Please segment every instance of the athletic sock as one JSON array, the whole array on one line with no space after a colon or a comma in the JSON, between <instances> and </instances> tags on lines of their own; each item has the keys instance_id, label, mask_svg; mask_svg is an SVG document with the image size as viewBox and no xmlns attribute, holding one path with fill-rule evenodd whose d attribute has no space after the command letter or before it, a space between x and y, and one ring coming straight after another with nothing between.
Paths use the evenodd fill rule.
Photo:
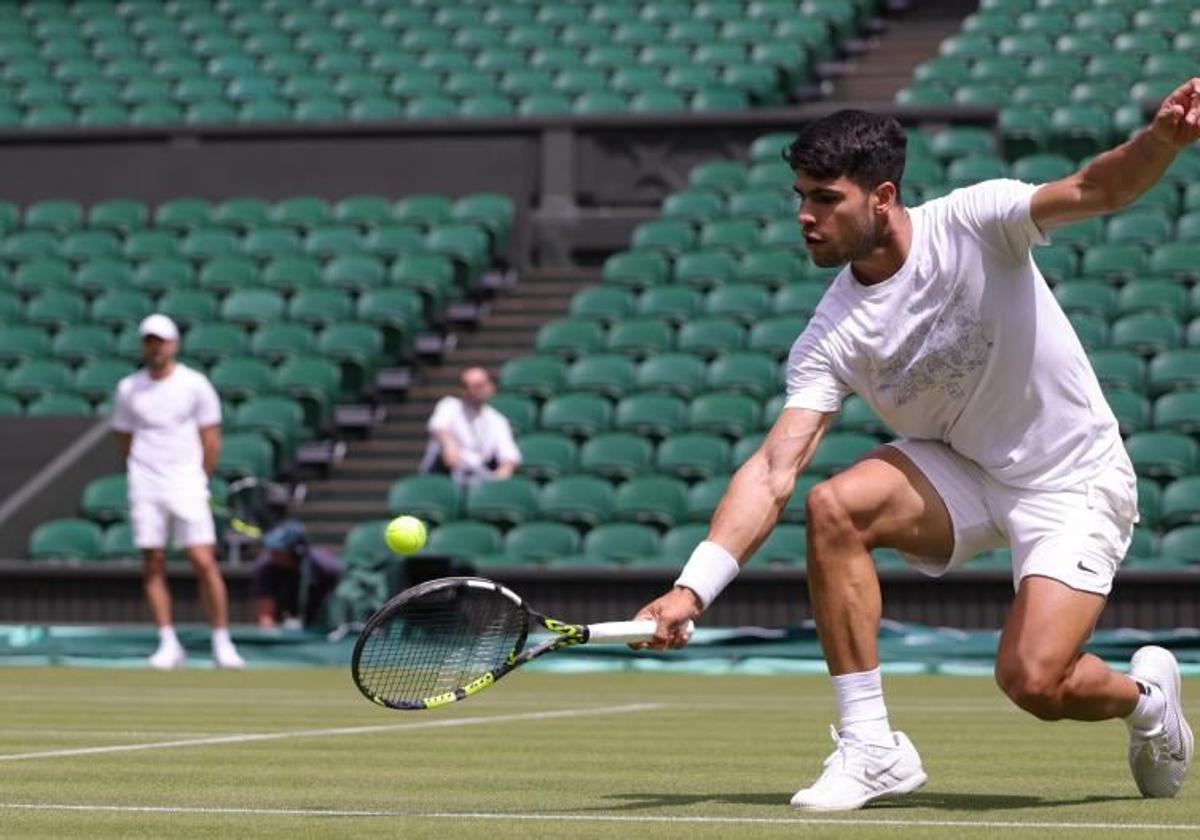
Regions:
<instances>
[{"instance_id":1,"label":"athletic sock","mask_svg":"<svg viewBox=\"0 0 1200 840\"><path fill-rule=\"evenodd\" d=\"M174 629L172 625L165 625L158 628L160 645L180 646L179 642Z\"/></svg>"},{"instance_id":2,"label":"athletic sock","mask_svg":"<svg viewBox=\"0 0 1200 840\"><path fill-rule=\"evenodd\" d=\"M869 744L891 745L894 741L883 696L880 669L876 667L870 671L839 675L832 678L841 723L840 728L841 734Z\"/></svg>"},{"instance_id":3,"label":"athletic sock","mask_svg":"<svg viewBox=\"0 0 1200 840\"><path fill-rule=\"evenodd\" d=\"M212 633L212 643L213 647L232 647L232 641L227 627L213 628Z\"/></svg>"},{"instance_id":4,"label":"athletic sock","mask_svg":"<svg viewBox=\"0 0 1200 840\"><path fill-rule=\"evenodd\" d=\"M1134 680L1138 688L1139 694L1137 704L1133 712L1124 719L1130 728L1139 732L1150 732L1157 728L1163 719L1166 703L1162 691L1155 685L1139 680Z\"/></svg>"}]
</instances>

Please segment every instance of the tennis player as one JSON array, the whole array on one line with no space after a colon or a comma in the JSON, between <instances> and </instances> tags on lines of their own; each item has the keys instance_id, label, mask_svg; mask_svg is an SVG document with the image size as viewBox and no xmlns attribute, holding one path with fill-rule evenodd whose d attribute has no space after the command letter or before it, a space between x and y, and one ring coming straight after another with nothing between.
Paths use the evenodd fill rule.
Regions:
<instances>
[{"instance_id":1,"label":"tennis player","mask_svg":"<svg viewBox=\"0 0 1200 840\"><path fill-rule=\"evenodd\" d=\"M152 669L167 670L183 666L187 655L173 628L164 554L169 538L185 550L198 575L202 596L212 627L212 656L216 667L237 669L245 666L229 635L227 593L215 556L215 528L209 504L209 480L219 456L221 410L218 396L204 374L176 362L179 334L175 323L164 314L150 314L139 325L143 368L118 382L111 424L127 464L131 524L136 545L141 551L144 564L144 589L159 636L159 645L147 662Z\"/></svg>"},{"instance_id":2,"label":"tennis player","mask_svg":"<svg viewBox=\"0 0 1200 840\"><path fill-rule=\"evenodd\" d=\"M1081 650L1103 609L1138 516L1135 474L1098 381L1077 337L1030 255L1056 227L1125 208L1158 180L1180 151L1200 138L1200 77L1181 86L1165 100L1147 128L1064 179L1037 186L1010 180L991 180L910 209L900 200L906 138L896 120L845 110L808 125L786 152L801 201L798 218L813 261L820 266L844 265L789 354L786 405L759 451L740 468L715 513L707 538L695 549L672 590L638 612L659 622L654 647L681 646L683 622L700 616L769 534L842 401L851 391L860 395L901 437L813 488L807 496L808 582L812 607L840 715L833 752L816 782L794 794L792 806L811 810L847 810L917 789L927 777L911 740L891 728L881 686L877 640L882 598L869 550L891 546L927 575L940 576L981 552L1004 545L1011 549L1016 596L1000 637L994 677L1014 703L1042 720L1123 720L1129 725L1129 763L1138 789L1147 797L1173 797L1193 759L1193 735L1181 712L1179 668L1170 652L1154 646L1136 651L1128 677Z\"/></svg>"}]
</instances>

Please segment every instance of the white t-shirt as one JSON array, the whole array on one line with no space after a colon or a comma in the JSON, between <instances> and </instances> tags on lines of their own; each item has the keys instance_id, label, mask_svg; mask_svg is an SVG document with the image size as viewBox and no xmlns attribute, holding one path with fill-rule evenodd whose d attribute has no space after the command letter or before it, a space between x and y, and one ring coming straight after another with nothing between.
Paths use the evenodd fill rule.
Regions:
<instances>
[{"instance_id":1,"label":"white t-shirt","mask_svg":"<svg viewBox=\"0 0 1200 840\"><path fill-rule=\"evenodd\" d=\"M132 434L132 447L127 461L130 502L146 499L188 502L205 501L208 497L208 482L203 467L203 451L199 432L201 428L221 424L221 409L219 397L207 378L199 372L177 362L170 376L156 381L143 369L124 377L117 385L114 411L111 423L113 430Z\"/></svg>"},{"instance_id":2,"label":"white t-shirt","mask_svg":"<svg viewBox=\"0 0 1200 840\"><path fill-rule=\"evenodd\" d=\"M485 468L490 461L521 463L521 455L514 439L509 421L500 412L488 405L477 411L472 410L461 398L447 396L438 401L428 423L429 432L448 432L458 445L461 459L461 468L471 471L478 471Z\"/></svg>"},{"instance_id":3,"label":"white t-shirt","mask_svg":"<svg viewBox=\"0 0 1200 840\"><path fill-rule=\"evenodd\" d=\"M1114 458L1126 458L1115 420L1077 336L1032 259L1030 246L1047 241L1030 216L1030 201L1036 186L1012 180L992 180L960 190L911 210L912 246L905 263L891 278L871 286L860 284L848 265L836 277L789 354L786 405L834 413L849 392L858 393L898 435L911 438L942 441L1004 483L1021 488L1059 490L1091 478Z\"/></svg>"}]
</instances>

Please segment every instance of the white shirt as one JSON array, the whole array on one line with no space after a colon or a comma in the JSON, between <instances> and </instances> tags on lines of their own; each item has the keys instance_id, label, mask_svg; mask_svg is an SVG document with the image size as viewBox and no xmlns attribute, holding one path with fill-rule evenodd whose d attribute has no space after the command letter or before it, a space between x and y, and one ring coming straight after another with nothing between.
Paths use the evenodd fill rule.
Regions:
<instances>
[{"instance_id":1,"label":"white shirt","mask_svg":"<svg viewBox=\"0 0 1200 840\"><path fill-rule=\"evenodd\" d=\"M1125 458L1118 427L1081 344L1032 259L1030 246L1047 241L1030 216L1030 201L1036 186L1011 180L993 180L960 190L911 210L912 246L904 265L890 278L874 285L861 285L847 265L835 278L809 324L792 347L787 370L787 405L834 413L849 392L858 393L898 435L944 442L1001 481L1020 488L1059 490L1091 478L1115 458Z\"/></svg>"},{"instance_id":2,"label":"white shirt","mask_svg":"<svg viewBox=\"0 0 1200 840\"><path fill-rule=\"evenodd\" d=\"M459 447L461 462L460 469L475 471L485 469L487 464L494 459L501 463L510 462L516 464L521 463L521 454L514 440L510 424L505 416L490 406L485 404L480 411L473 410L460 398L447 396L438 401L428 423L428 429L431 433L448 432Z\"/></svg>"},{"instance_id":3,"label":"white shirt","mask_svg":"<svg viewBox=\"0 0 1200 840\"><path fill-rule=\"evenodd\" d=\"M216 391L204 375L177 362L172 373L164 379L155 380L143 369L124 377L117 385L114 411L111 422L113 430L132 434L132 444L127 463L130 499L177 500L191 502L208 499L208 482L203 467L203 449L198 430L221 423L221 405Z\"/></svg>"}]
</instances>

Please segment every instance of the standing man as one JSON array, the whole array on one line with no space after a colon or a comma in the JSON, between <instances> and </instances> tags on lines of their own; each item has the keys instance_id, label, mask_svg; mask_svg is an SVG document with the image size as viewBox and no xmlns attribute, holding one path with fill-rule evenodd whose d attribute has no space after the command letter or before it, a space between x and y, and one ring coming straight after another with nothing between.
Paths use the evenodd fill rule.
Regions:
<instances>
[{"instance_id":1,"label":"standing man","mask_svg":"<svg viewBox=\"0 0 1200 840\"><path fill-rule=\"evenodd\" d=\"M135 543L142 553L144 564L144 589L159 636L159 646L147 662L151 668L164 670L182 667L187 656L172 627L171 600L166 577L166 549L168 538L184 550L197 572L204 604L213 628L211 646L216 667L237 669L245 666L229 636L227 592L215 557L215 528L209 504L208 480L216 466L220 449L221 402L205 375L176 362L179 334L175 323L163 314L151 314L139 324L143 368L118 382L112 424L122 453L127 459L130 514Z\"/></svg>"},{"instance_id":2,"label":"standing man","mask_svg":"<svg viewBox=\"0 0 1200 840\"><path fill-rule=\"evenodd\" d=\"M465 487L475 486L489 480L508 479L522 460L508 418L487 404L495 394L496 388L490 373L482 367L470 367L460 374L461 397L446 396L438 402L428 424L431 440L422 463L422 471L448 471L455 482Z\"/></svg>"},{"instance_id":3,"label":"standing man","mask_svg":"<svg viewBox=\"0 0 1200 840\"><path fill-rule=\"evenodd\" d=\"M1179 668L1172 654L1156 646L1136 651L1128 677L1082 649L1102 611L1137 518L1135 474L1087 355L1029 253L1059 226L1120 210L1156 183L1180 151L1200 138L1200 82L1189 80L1165 100L1148 128L1060 181L1035 186L1009 180L986 181L909 210L900 200L906 138L896 120L845 110L809 125L786 152L801 201L799 220L813 261L820 266L844 265L789 355L786 405L760 450L738 471L714 515L707 539L696 548L673 589L638 613L659 621L654 647L683 645L682 623L698 617L767 537L846 394L859 393L900 436L808 493L808 582L812 607L840 714L835 750L817 781L791 798L797 809L838 811L916 790L927 777L910 739L891 728L882 692L877 641L882 599L870 549L895 547L917 568L936 577L993 547L1010 546L1016 597L1001 634L995 670L998 685L1019 707L1043 720L1125 720L1130 730L1128 761L1138 789L1146 797L1173 797L1188 773L1194 750L1193 733L1182 715Z\"/></svg>"}]
</instances>

